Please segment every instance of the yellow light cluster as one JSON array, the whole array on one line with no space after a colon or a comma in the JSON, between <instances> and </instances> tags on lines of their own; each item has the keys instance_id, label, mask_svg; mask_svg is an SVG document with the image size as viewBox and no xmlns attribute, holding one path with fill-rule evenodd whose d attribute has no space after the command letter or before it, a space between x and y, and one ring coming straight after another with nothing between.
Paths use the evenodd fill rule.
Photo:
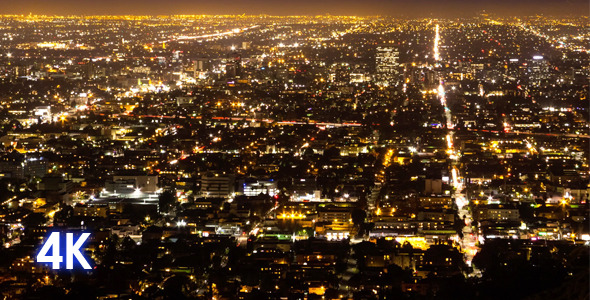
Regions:
<instances>
[{"instance_id":1,"label":"yellow light cluster","mask_svg":"<svg viewBox=\"0 0 590 300\"><path fill-rule=\"evenodd\" d=\"M301 219L305 218L305 215L300 213L296 213L290 212L292 213L282 213L282 214L278 216L278 218L283 219Z\"/></svg>"}]
</instances>

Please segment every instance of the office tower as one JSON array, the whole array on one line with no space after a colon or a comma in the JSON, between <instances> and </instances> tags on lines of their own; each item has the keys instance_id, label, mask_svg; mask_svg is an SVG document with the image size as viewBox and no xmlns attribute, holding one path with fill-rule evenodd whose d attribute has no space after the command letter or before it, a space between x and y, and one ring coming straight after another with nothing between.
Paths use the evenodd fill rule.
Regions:
<instances>
[{"instance_id":1,"label":"office tower","mask_svg":"<svg viewBox=\"0 0 590 300\"><path fill-rule=\"evenodd\" d=\"M391 83L395 79L394 75L398 73L398 65L399 53L397 47L385 46L378 46L376 50L376 66L377 76L378 82L387 83Z\"/></svg>"}]
</instances>

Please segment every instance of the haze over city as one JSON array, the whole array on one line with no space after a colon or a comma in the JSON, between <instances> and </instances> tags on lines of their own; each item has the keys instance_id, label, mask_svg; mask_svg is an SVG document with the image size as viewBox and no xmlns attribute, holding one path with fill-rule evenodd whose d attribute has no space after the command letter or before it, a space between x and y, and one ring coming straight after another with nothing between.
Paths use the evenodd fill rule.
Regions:
<instances>
[{"instance_id":1,"label":"haze over city","mask_svg":"<svg viewBox=\"0 0 590 300\"><path fill-rule=\"evenodd\" d=\"M292 0L283 1L269 0L245 0L241 1L231 0L210 1L204 0L174 0L170 1L150 0L105 0L101 1L83 0L79 1L69 0L37 1L25 0L23 1L5 1L0 12L6 14L24 14L73 15L115 15L128 14L132 15L203 14L259 14L282 15L320 15L324 14L365 16L370 15L384 15L415 18L424 17L468 17L485 10L490 13L496 13L505 16L528 16L538 14L558 16L570 15L585 16L590 13L590 4L583 0L517 0L513 1L505 0L494 1L490 0L463 1L459 0L442 1L428 0L409 1L395 0L370 0L366 1L344 0L321 0L317 1L305 0L296 1Z\"/></svg>"}]
</instances>

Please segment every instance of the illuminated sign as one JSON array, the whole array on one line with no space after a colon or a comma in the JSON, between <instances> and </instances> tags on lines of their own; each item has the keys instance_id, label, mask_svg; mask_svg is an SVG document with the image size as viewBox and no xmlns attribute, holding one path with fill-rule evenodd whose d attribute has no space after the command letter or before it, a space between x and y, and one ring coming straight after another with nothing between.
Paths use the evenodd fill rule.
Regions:
<instances>
[{"instance_id":1,"label":"illuminated sign","mask_svg":"<svg viewBox=\"0 0 590 300\"><path fill-rule=\"evenodd\" d=\"M90 233L81 233L77 240L74 240L74 233L65 233L65 248L61 248L62 242L60 232L52 232L49 236L37 255L36 260L39 263L51 263L53 269L60 269L60 264L64 261L63 256L59 254L65 250L65 255L66 269L74 269L74 260L77 260L78 264L84 269L91 269L90 265L80 250L83 245L90 235Z\"/></svg>"}]
</instances>

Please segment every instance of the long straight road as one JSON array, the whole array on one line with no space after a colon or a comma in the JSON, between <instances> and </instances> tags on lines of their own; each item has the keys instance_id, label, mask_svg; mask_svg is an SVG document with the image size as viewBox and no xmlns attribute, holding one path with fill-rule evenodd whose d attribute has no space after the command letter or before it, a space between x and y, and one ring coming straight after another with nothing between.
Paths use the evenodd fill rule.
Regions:
<instances>
[{"instance_id":1,"label":"long straight road","mask_svg":"<svg viewBox=\"0 0 590 300\"><path fill-rule=\"evenodd\" d=\"M461 218L465 217L465 225L463 229L463 238L459 241L464 252L465 262L470 267L472 260L478 249L476 244L477 236L472 232L471 225L472 216L469 207L469 202L463 193L464 187L464 179L461 175L460 164L457 162L461 155L459 151L455 148L454 137L455 132L453 122L452 113L447 104L444 82L444 78L439 78L439 85L437 91L440 102L443 107L446 129L448 133L446 136L447 148L446 152L449 158L452 184L454 189L453 198L458 208L458 214ZM433 49L435 61L436 66L442 58L439 52L440 46L440 28L438 24L435 27L435 35Z\"/></svg>"}]
</instances>

